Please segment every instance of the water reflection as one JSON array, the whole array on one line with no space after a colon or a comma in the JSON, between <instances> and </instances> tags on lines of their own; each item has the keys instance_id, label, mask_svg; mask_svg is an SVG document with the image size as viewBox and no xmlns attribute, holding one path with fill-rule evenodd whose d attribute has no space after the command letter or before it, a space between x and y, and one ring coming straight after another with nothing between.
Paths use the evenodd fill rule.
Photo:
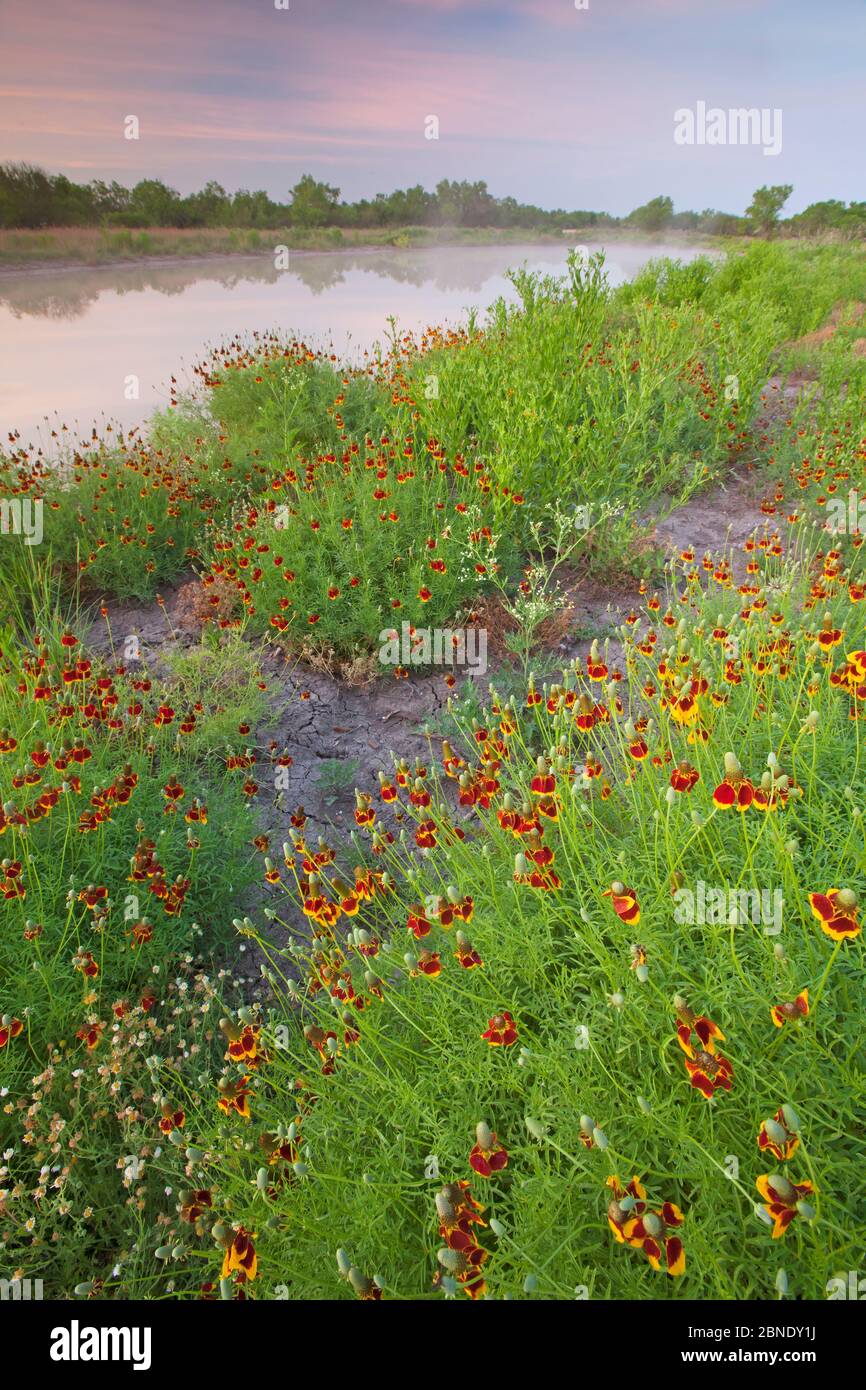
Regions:
<instances>
[{"instance_id":1,"label":"water reflection","mask_svg":"<svg viewBox=\"0 0 866 1390\"><path fill-rule=\"evenodd\" d=\"M352 355L383 337L391 314L405 331L461 319L470 307L485 308L500 294L513 295L506 271L523 263L546 274L563 272L569 245L555 243L412 249L384 248L338 252L290 253L288 270L277 270L270 255L141 262L133 264L0 273L0 431L18 428L29 438L48 414L82 430L109 418L125 426L141 421L157 406L168 404L168 377L174 373L182 385L191 381L190 370L212 346L236 335L274 329ZM701 251L692 245L614 243L607 250L608 277L614 285L632 276L649 258L668 254L688 260Z\"/></svg>"},{"instance_id":2,"label":"water reflection","mask_svg":"<svg viewBox=\"0 0 866 1390\"><path fill-rule=\"evenodd\" d=\"M351 271L359 271L402 284L417 286L429 285L440 291L479 292L490 277L528 259L535 266L561 270L568 248L554 244L537 246L449 247L402 250L385 248L347 252L291 252L289 269L276 270L272 256L246 255L61 269L41 268L0 274L0 302L15 318L30 315L52 318L73 318L80 315L102 295L109 293L121 296L149 291L168 296L182 294L193 285L209 282L231 292L244 282L275 286L281 279L296 280L316 296L345 283ZM638 246L622 243L607 249L608 271L616 284L651 256L693 257L694 248L665 243Z\"/></svg>"}]
</instances>

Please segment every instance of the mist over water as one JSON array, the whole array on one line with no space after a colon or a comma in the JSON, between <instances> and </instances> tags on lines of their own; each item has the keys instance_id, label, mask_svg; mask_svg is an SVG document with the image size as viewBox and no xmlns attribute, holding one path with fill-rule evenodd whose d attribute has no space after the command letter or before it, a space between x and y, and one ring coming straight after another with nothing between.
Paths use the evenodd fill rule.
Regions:
<instances>
[{"instance_id":1,"label":"mist over water","mask_svg":"<svg viewBox=\"0 0 866 1390\"><path fill-rule=\"evenodd\" d=\"M176 376L180 387L193 384L192 368L216 345L235 336L275 330L285 337L297 336L314 348L332 344L337 355L357 357L387 335L389 315L395 317L400 331L462 321L470 307L484 311L499 296L516 298L505 272L523 264L546 275L563 273L570 244L556 245L510 245L290 253L290 269L277 271L270 257L220 257L69 269L38 268L0 274L0 439L19 429L22 441L49 445L50 429L66 422L75 438L112 421L128 428L169 402L169 377ZM703 252L693 244L581 242L591 251L606 249L609 282L614 286L633 276L649 259L669 256L687 261ZM127 399L129 377L138 379L138 399Z\"/></svg>"}]
</instances>

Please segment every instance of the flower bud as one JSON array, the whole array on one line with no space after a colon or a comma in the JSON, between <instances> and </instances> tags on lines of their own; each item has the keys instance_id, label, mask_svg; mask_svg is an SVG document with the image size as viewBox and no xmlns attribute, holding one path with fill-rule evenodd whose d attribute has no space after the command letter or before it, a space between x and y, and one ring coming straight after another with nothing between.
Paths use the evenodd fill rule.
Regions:
<instances>
[{"instance_id":1,"label":"flower bud","mask_svg":"<svg viewBox=\"0 0 866 1390\"><path fill-rule=\"evenodd\" d=\"M777 1146L781 1147L785 1145L787 1140L786 1132L782 1125L773 1119L769 1119L764 1122L764 1131L768 1139Z\"/></svg>"},{"instance_id":2,"label":"flower bud","mask_svg":"<svg viewBox=\"0 0 866 1390\"><path fill-rule=\"evenodd\" d=\"M795 1188L782 1173L774 1173L769 1176L769 1183L773 1189L783 1201L788 1201L795 1196Z\"/></svg>"}]
</instances>

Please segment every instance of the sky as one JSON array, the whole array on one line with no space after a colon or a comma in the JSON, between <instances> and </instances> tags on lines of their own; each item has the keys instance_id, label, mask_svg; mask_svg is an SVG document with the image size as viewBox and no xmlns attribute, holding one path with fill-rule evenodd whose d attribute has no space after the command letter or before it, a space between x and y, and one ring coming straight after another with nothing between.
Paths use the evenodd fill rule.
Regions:
<instances>
[{"instance_id":1,"label":"sky","mask_svg":"<svg viewBox=\"0 0 866 1390\"><path fill-rule=\"evenodd\" d=\"M862 0L342 0L41 0L0 0L0 160L24 160L79 180L160 178L185 194L214 178L228 190L264 188L281 202L303 172L325 180L350 200L420 183L430 189L442 178L486 180L492 193L551 208L602 209L621 215L658 194L670 195L677 207L742 212L760 184L792 183L791 213L823 198L866 199L866 3ZM766 155L762 144L682 144L674 139L676 111L696 110L701 101L707 108L781 111L781 151ZM125 139L125 121L137 117L138 139Z\"/></svg>"}]
</instances>

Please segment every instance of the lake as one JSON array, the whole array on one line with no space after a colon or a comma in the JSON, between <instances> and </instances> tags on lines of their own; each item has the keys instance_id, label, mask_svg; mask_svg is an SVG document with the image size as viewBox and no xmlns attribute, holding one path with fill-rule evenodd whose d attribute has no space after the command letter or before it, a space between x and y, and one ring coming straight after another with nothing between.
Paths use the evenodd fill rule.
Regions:
<instances>
[{"instance_id":1,"label":"lake","mask_svg":"<svg viewBox=\"0 0 866 1390\"><path fill-rule=\"evenodd\" d=\"M41 268L0 272L0 439L19 429L22 442L50 447L50 429L65 422L77 437L112 421L129 427L168 402L171 374L181 386L193 383L192 369L212 347L235 336L273 329L317 347L332 343L337 354L355 354L384 338L392 314L402 331L461 320L471 306L484 310L500 295L515 297L505 271L522 264L546 274L562 273L569 247L564 243L362 250L318 253L291 252L288 270L275 270L272 257L221 257L63 269ZM702 248L616 241L607 250L607 271L613 285L633 276L648 259L667 255L691 261ZM605 248L586 242L589 251Z\"/></svg>"}]
</instances>

